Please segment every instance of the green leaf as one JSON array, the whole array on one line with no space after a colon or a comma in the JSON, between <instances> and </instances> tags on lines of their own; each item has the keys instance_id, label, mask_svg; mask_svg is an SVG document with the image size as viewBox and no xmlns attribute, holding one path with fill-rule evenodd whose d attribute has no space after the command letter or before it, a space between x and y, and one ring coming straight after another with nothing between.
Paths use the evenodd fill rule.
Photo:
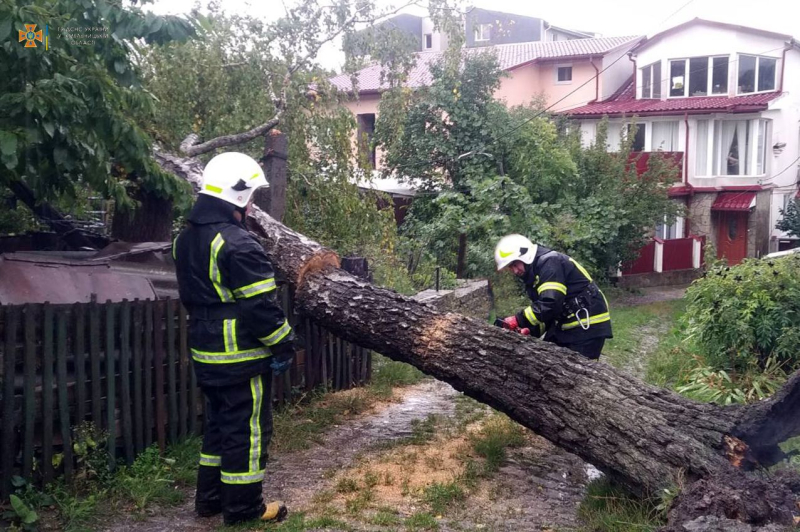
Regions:
<instances>
[{"instance_id":1,"label":"green leaf","mask_svg":"<svg viewBox=\"0 0 800 532\"><path fill-rule=\"evenodd\" d=\"M38 515L32 510L16 495L10 495L10 500L12 508L23 524L34 524L38 519Z\"/></svg>"},{"instance_id":2,"label":"green leaf","mask_svg":"<svg viewBox=\"0 0 800 532\"><path fill-rule=\"evenodd\" d=\"M12 26L12 22L11 18L6 18L0 21L0 42L4 42L8 39L11 34Z\"/></svg>"},{"instance_id":3,"label":"green leaf","mask_svg":"<svg viewBox=\"0 0 800 532\"><path fill-rule=\"evenodd\" d=\"M54 136L55 128L54 124L51 122L44 122L43 126L45 130L51 138Z\"/></svg>"},{"instance_id":4,"label":"green leaf","mask_svg":"<svg viewBox=\"0 0 800 532\"><path fill-rule=\"evenodd\" d=\"M53 152L54 161L58 165L64 164L68 156L67 151L63 148L55 148Z\"/></svg>"},{"instance_id":5,"label":"green leaf","mask_svg":"<svg viewBox=\"0 0 800 532\"><path fill-rule=\"evenodd\" d=\"M124 62L117 60L114 63L114 68L117 73L122 74L126 71L126 66Z\"/></svg>"},{"instance_id":6,"label":"green leaf","mask_svg":"<svg viewBox=\"0 0 800 532\"><path fill-rule=\"evenodd\" d=\"M17 138L14 134L4 131L0 131L0 154L7 156L16 154L17 146Z\"/></svg>"}]
</instances>

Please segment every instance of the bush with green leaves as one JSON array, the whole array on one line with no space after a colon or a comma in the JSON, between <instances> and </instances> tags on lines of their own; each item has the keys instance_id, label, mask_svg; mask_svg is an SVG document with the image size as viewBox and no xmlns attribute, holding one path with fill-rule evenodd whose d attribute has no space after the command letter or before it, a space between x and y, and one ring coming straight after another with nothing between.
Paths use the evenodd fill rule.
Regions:
<instances>
[{"instance_id":1,"label":"bush with green leaves","mask_svg":"<svg viewBox=\"0 0 800 532\"><path fill-rule=\"evenodd\" d=\"M777 229L787 232L791 236L800 237L800 199L795 198L788 202L785 209L779 209L781 217L776 226Z\"/></svg>"},{"instance_id":2,"label":"bush with green leaves","mask_svg":"<svg viewBox=\"0 0 800 532\"><path fill-rule=\"evenodd\" d=\"M795 255L777 259L747 259L742 264L732 267L717 265L711 268L703 279L694 283L687 292L688 304L685 320L687 333L709 366L717 370L744 372L754 364L763 369L772 360L783 367L785 371L790 371L800 366L800 327L800 256Z\"/></svg>"}]
</instances>

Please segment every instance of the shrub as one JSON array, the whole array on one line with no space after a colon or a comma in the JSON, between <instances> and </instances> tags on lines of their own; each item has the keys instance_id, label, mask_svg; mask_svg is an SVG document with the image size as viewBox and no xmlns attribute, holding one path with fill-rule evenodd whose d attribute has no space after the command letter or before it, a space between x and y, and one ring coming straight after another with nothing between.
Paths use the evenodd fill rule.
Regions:
<instances>
[{"instance_id":1,"label":"shrub","mask_svg":"<svg viewBox=\"0 0 800 532\"><path fill-rule=\"evenodd\" d=\"M800 330L797 326L800 321L800 256L795 255L773 260L749 259L735 267L719 266L712 267L704 278L694 283L687 292L688 306L684 319L688 337L713 371L721 370L745 373L752 370L754 364L763 371L768 362L779 365L785 371L794 371L800 362Z\"/></svg>"}]
</instances>

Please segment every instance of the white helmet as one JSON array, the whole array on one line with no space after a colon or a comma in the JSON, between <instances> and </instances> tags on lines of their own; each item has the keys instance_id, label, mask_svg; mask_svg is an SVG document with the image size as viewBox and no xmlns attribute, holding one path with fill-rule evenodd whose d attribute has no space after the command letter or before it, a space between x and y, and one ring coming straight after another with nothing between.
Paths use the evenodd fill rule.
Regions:
<instances>
[{"instance_id":1,"label":"white helmet","mask_svg":"<svg viewBox=\"0 0 800 532\"><path fill-rule=\"evenodd\" d=\"M501 270L513 262L519 260L528 265L532 263L537 253L538 246L522 235L516 234L512 234L504 237L499 241L495 249L495 260L497 267L497 271Z\"/></svg>"},{"instance_id":2,"label":"white helmet","mask_svg":"<svg viewBox=\"0 0 800 532\"><path fill-rule=\"evenodd\" d=\"M236 152L226 152L213 157L204 168L202 186L199 193L219 198L240 208L247 205L253 193L257 188L269 186L263 171L259 164L252 158L247 155Z\"/></svg>"}]
</instances>

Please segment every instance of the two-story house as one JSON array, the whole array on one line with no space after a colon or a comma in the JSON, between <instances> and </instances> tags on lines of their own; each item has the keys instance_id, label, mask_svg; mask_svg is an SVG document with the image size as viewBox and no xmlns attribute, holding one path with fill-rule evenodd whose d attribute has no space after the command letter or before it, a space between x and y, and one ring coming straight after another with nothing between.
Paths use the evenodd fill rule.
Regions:
<instances>
[{"instance_id":1,"label":"two-story house","mask_svg":"<svg viewBox=\"0 0 800 532\"><path fill-rule=\"evenodd\" d=\"M463 16L464 39L467 47L478 47L517 43L541 41L556 41L596 37L594 34L557 27L540 18L470 7ZM448 35L437 30L430 17L403 13L391 17L373 27L361 31L398 31L406 35L418 44L417 52L427 51L438 52L447 49L449 42Z\"/></svg>"},{"instance_id":2,"label":"two-story house","mask_svg":"<svg viewBox=\"0 0 800 532\"><path fill-rule=\"evenodd\" d=\"M501 67L508 75L502 79L495 96L510 106L529 104L538 96L543 96L548 105L556 104L556 110L564 110L590 102L608 99L630 75L630 67L625 55L641 38L637 37L612 37L571 40L504 44L481 49L465 48L465 54L491 52L496 53ZM372 167L379 168L381 164L381 153L372 146L370 140L373 134L381 95L389 86L381 77L381 65L374 64L356 72L357 94L355 93L351 75L345 73L329 80L334 86L350 95L350 99L344 104L357 119L360 159L369 161ZM442 57L443 52L418 52L416 56L416 63L410 72L406 86L415 89L429 85L431 81L430 65Z\"/></svg>"},{"instance_id":3,"label":"two-story house","mask_svg":"<svg viewBox=\"0 0 800 532\"><path fill-rule=\"evenodd\" d=\"M699 239L713 242L717 256L732 264L792 245L786 235L775 229L780 209L797 192L800 128L800 44L792 36L695 18L640 42L630 50L628 66L634 72L612 97L568 110L567 114L579 123L585 144L593 143L598 123L606 117L609 124L608 148L615 151L622 135L632 135L635 152L673 152L680 165L680 179L669 192L685 206L686 216L669 225L658 226L653 250L645 250L641 259L651 264L634 265L642 272L659 272L699 266Z\"/></svg>"}]
</instances>

